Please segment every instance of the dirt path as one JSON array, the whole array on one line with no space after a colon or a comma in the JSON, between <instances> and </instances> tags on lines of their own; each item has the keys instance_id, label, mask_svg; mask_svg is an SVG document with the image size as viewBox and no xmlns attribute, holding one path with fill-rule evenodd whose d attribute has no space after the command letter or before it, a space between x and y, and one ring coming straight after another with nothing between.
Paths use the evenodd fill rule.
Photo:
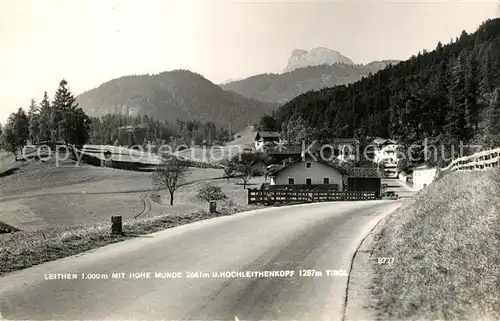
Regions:
<instances>
[{"instance_id":1,"label":"dirt path","mask_svg":"<svg viewBox=\"0 0 500 321\"><path fill-rule=\"evenodd\" d=\"M151 210L151 204L149 196L150 196L150 192L145 193L141 194L140 198L143 205L143 210L138 214L133 217L136 218L137 218L148 214Z\"/></svg>"}]
</instances>

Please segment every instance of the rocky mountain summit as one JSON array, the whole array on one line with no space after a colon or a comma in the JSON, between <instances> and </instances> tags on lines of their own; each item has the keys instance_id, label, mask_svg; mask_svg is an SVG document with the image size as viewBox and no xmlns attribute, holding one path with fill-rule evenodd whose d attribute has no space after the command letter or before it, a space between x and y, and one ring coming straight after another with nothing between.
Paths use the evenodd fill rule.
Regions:
<instances>
[{"instance_id":1,"label":"rocky mountain summit","mask_svg":"<svg viewBox=\"0 0 500 321\"><path fill-rule=\"evenodd\" d=\"M314 66L324 65L345 64L354 65L354 62L352 60L338 52L338 51L323 47L318 47L312 49L308 51L301 49L296 49L292 51L292 54L284 71L285 72L290 72L297 69Z\"/></svg>"}]
</instances>

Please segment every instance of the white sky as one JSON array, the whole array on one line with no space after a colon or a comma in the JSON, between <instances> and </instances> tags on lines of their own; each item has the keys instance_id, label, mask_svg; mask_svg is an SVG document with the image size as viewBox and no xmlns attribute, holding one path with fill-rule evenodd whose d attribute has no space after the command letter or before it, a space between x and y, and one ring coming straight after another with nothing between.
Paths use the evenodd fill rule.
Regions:
<instances>
[{"instance_id":1,"label":"white sky","mask_svg":"<svg viewBox=\"0 0 500 321\"><path fill-rule=\"evenodd\" d=\"M156 73L174 69L188 69L201 74L215 83L265 72L279 72L285 67L292 50L299 48L308 50L314 47L323 46L337 50L357 63L386 59L406 59L423 49L434 49L438 41L445 43L460 35L461 31L473 32L483 20L498 17L497 1L428 1L253 1L153 0L0 0L0 122L4 123L9 114L21 106L27 108L33 96L38 102L46 89L52 97L60 80L65 78L76 95L111 79L130 74Z\"/></svg>"}]
</instances>

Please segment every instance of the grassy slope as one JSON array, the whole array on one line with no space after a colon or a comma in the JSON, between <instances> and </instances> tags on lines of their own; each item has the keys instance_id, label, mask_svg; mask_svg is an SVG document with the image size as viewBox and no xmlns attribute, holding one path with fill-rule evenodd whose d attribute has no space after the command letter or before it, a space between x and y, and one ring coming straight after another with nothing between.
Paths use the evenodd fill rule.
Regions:
<instances>
[{"instance_id":1,"label":"grassy slope","mask_svg":"<svg viewBox=\"0 0 500 321\"><path fill-rule=\"evenodd\" d=\"M169 203L170 198L168 191L162 191L160 194L161 198L160 201L161 205L154 203L153 210L153 214L161 215L164 214L182 214L209 208L207 202L201 201L195 197L198 191L206 182L221 187L222 191L228 198L228 203L243 207L247 205L247 190L243 188L241 178L232 178L228 184L227 179L215 179L208 181L202 181L180 187L178 191L176 191L174 198L174 206L170 206ZM257 188L264 182L264 178L261 176L257 176L252 178L246 188ZM220 204L222 205L227 202L221 201Z\"/></svg>"},{"instance_id":2,"label":"grassy slope","mask_svg":"<svg viewBox=\"0 0 500 321\"><path fill-rule=\"evenodd\" d=\"M459 319L480 320L500 318L500 173L496 170L482 172L458 173L450 174L432 184L407 203L389 218L385 226L376 237L375 257L394 257L394 263L389 265L376 265L376 272L374 294L378 300L378 314L380 320L437 319L454 320Z\"/></svg>"},{"instance_id":3,"label":"grassy slope","mask_svg":"<svg viewBox=\"0 0 500 321\"><path fill-rule=\"evenodd\" d=\"M216 179L222 176L222 170L191 168L191 174L186 179L186 183L207 179L219 184L233 201L228 203L220 202L218 206L219 214L210 214L203 211L209 205L196 199L195 194L202 183L196 182L184 186L178 191L175 206L154 204L154 211L147 216L133 220L131 216L141 211L140 193L119 193L129 190L151 188L149 174L83 165L76 168L70 161L57 168L52 162L42 163L34 161L27 163L15 174L0 178L0 220L19 227L24 230L15 233L1 234L5 230L10 230L11 226L0 223L0 275L13 271L78 253L111 243L118 242L131 237L214 217L258 208L261 206L245 206L246 192L241 186L235 184L240 181L233 179L229 185L226 180ZM111 215L124 215L124 236L111 236L109 219ZM254 178L250 183L257 184L261 178ZM66 193L78 193L70 196Z\"/></svg>"},{"instance_id":4,"label":"grassy slope","mask_svg":"<svg viewBox=\"0 0 500 321\"><path fill-rule=\"evenodd\" d=\"M41 163L37 161L26 162L15 174L0 178L0 221L21 229L47 227L58 225L67 226L108 221L111 215L121 215L125 217L132 217L140 212L143 206L140 199L141 192L152 188L149 173L126 171L82 165L76 168L73 163L67 162L57 168L53 162ZM222 170L192 168L187 181L222 177Z\"/></svg>"}]
</instances>

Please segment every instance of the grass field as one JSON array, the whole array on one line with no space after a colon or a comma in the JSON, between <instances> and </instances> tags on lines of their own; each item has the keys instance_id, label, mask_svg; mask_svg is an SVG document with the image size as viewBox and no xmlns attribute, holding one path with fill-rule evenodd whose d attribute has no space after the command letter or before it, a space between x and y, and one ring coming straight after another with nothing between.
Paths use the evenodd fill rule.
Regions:
<instances>
[{"instance_id":1,"label":"grass field","mask_svg":"<svg viewBox=\"0 0 500 321\"><path fill-rule=\"evenodd\" d=\"M246 206L246 192L236 179L232 179L230 183L222 179L223 171L219 169L190 168L184 184L176 194L175 206L170 206L168 200L164 204L151 201L151 211L141 218L133 218L139 213L143 212L143 203L141 198L145 193L153 191L149 173L122 170L84 165L76 166L75 161L66 161L58 165L53 159L46 162L33 160L8 164L20 167L15 173L0 177L0 275L23 268L75 254L111 243L117 242L140 235L197 221L258 208L261 206ZM196 199L195 195L202 181L220 184L232 201L218 203L218 213L206 213L208 205ZM124 219L124 236L110 235L110 219L111 215L121 215ZM250 184L260 184L260 178L254 178Z\"/></svg>"},{"instance_id":2,"label":"grass field","mask_svg":"<svg viewBox=\"0 0 500 321\"><path fill-rule=\"evenodd\" d=\"M247 127L238 133L236 136L241 136L223 146L205 147L207 148L195 147L180 151L175 155L195 161L219 164L228 159L240 153L246 148L254 148L254 141L256 133L251 130L251 127Z\"/></svg>"},{"instance_id":3,"label":"grass field","mask_svg":"<svg viewBox=\"0 0 500 321\"><path fill-rule=\"evenodd\" d=\"M0 150L0 174L1 174L10 169L15 165L15 158L13 154L11 153L6 152L2 150Z\"/></svg>"},{"instance_id":4,"label":"grass field","mask_svg":"<svg viewBox=\"0 0 500 321\"><path fill-rule=\"evenodd\" d=\"M203 211L193 212L189 214L172 216L168 215L141 218L137 219L126 219L123 223L123 235L114 235L110 233L111 224L107 222L69 226L58 226L30 231L23 231L6 234L0 234L0 277L7 273L50 261L84 252L104 245L122 241L134 237L159 231L165 229L216 217L234 214L243 211L261 208L258 206L240 207L234 206L220 209L219 213L208 213Z\"/></svg>"},{"instance_id":5,"label":"grass field","mask_svg":"<svg viewBox=\"0 0 500 321\"><path fill-rule=\"evenodd\" d=\"M498 320L500 315L500 172L497 170L462 173L452 173L438 180L417 194L390 217L377 237L373 256L394 258L394 264L375 264L376 275L373 289L373 293L378 302L377 308L379 320Z\"/></svg>"},{"instance_id":6,"label":"grass field","mask_svg":"<svg viewBox=\"0 0 500 321\"><path fill-rule=\"evenodd\" d=\"M170 206L169 203L170 197L167 191L160 192L160 204L154 204L153 208L152 215L173 214L183 214L195 211L204 210L208 209L208 203L197 199L196 195L203 184L208 183L220 186L228 198L230 204L242 207L247 205L247 191L243 188L241 179L237 178L231 178L228 184L227 179L215 179L207 181L200 181L180 187L174 196L174 206ZM259 187L264 181L264 177L253 177L250 181L248 187ZM220 206L223 206L228 202L220 201Z\"/></svg>"},{"instance_id":7,"label":"grass field","mask_svg":"<svg viewBox=\"0 0 500 321\"><path fill-rule=\"evenodd\" d=\"M0 221L20 229L41 228L56 226L67 226L108 221L112 215L121 215L125 217L132 217L141 212L143 206L140 199L142 192L153 189L149 173L122 170L84 165L75 166L75 162L67 161L59 166L53 161L43 163L38 161L25 161L16 173L0 178ZM222 171L217 169L210 169L190 168L191 175L187 178L187 182L205 179L210 179L222 177Z\"/></svg>"}]
</instances>

